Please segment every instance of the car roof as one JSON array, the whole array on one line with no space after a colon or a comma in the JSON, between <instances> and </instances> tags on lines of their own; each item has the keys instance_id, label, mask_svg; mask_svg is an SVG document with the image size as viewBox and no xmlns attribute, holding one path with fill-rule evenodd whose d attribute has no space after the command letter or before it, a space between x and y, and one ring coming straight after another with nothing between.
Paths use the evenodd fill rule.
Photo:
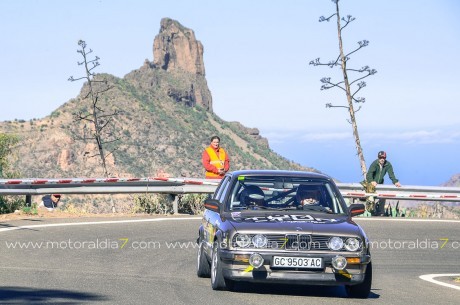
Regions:
<instances>
[{"instance_id":1,"label":"car roof","mask_svg":"<svg viewBox=\"0 0 460 305\"><path fill-rule=\"evenodd\" d=\"M320 173L311 172L303 171L278 170L277 170L239 170L228 173L231 175L234 176L239 176L246 175L244 176L257 175L276 176L283 177L295 177L323 179L332 180L332 178L327 175Z\"/></svg>"}]
</instances>

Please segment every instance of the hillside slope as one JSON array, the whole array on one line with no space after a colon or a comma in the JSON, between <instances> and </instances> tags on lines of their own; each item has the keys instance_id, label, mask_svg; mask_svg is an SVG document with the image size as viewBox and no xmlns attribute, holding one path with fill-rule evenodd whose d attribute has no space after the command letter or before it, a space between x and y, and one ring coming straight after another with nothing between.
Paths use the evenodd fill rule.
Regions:
<instances>
[{"instance_id":1,"label":"hillside slope","mask_svg":"<svg viewBox=\"0 0 460 305\"><path fill-rule=\"evenodd\" d=\"M287 160L270 149L268 141L260 135L257 128L248 128L237 122L226 122L212 112L212 100L211 93L207 85L202 57L203 47L195 38L193 31L184 27L176 21L166 18L161 21L161 29L154 42L154 53L156 57L152 62L146 60L142 66L121 78L105 74L97 74L96 79L106 78L113 87L102 96L100 107L110 112L116 110L122 113L114 118L110 131L119 140L106 146L112 153L107 159L110 176L123 177L147 177L165 173L172 176L203 177L204 173L201 163L201 153L208 144L211 136L220 135L222 145L229 153L231 160L231 170L250 168L313 170ZM79 141L75 136L91 133L91 128L83 123L75 121L75 113L87 113L91 102L84 98L88 89L86 83L78 96L65 103L48 116L42 119L9 121L0 123L0 132L18 134L21 139L14 165L23 177L95 177L104 176L98 158L92 157L97 151L94 141Z\"/></svg>"}]
</instances>

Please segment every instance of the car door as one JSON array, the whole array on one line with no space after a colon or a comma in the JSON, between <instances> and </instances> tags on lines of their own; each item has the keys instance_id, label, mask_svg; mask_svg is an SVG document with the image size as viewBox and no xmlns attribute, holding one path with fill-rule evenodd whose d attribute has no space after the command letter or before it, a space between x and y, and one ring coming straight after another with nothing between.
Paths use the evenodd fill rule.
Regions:
<instances>
[{"instance_id":1,"label":"car door","mask_svg":"<svg viewBox=\"0 0 460 305\"><path fill-rule=\"evenodd\" d=\"M207 209L204 214L202 222L204 236L203 236L208 248L211 247L214 241L214 237L219 227L221 216L220 218L220 213ZM218 200L222 204L221 208L223 209L223 201L231 180L231 176L228 175L224 177L211 198Z\"/></svg>"}]
</instances>

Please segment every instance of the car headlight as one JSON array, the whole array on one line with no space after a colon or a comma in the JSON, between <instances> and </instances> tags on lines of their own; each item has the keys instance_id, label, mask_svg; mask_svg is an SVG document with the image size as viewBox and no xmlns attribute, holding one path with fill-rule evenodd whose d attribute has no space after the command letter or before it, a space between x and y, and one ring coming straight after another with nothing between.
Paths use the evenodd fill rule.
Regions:
<instances>
[{"instance_id":1,"label":"car headlight","mask_svg":"<svg viewBox=\"0 0 460 305\"><path fill-rule=\"evenodd\" d=\"M329 249L337 251L338 250L342 249L344 243L343 242L342 238L338 237L333 237L329 239L328 244Z\"/></svg>"},{"instance_id":2,"label":"car headlight","mask_svg":"<svg viewBox=\"0 0 460 305\"><path fill-rule=\"evenodd\" d=\"M237 235L235 240L237 245L240 247L244 248L249 246L251 242L251 239L249 235L245 234L240 234L238 235Z\"/></svg>"},{"instance_id":3,"label":"car headlight","mask_svg":"<svg viewBox=\"0 0 460 305\"><path fill-rule=\"evenodd\" d=\"M340 270L341 270L345 269L347 265L347 261L345 257L341 256L337 256L333 258L332 259L332 265L335 269Z\"/></svg>"},{"instance_id":4,"label":"car headlight","mask_svg":"<svg viewBox=\"0 0 460 305\"><path fill-rule=\"evenodd\" d=\"M360 241L356 238L348 238L345 242L345 246L346 250L351 251L357 251L360 247Z\"/></svg>"},{"instance_id":5,"label":"car headlight","mask_svg":"<svg viewBox=\"0 0 460 305\"><path fill-rule=\"evenodd\" d=\"M268 242L267 237L265 235L257 234L252 239L252 240L254 247L258 248L262 248L266 246Z\"/></svg>"},{"instance_id":6,"label":"car headlight","mask_svg":"<svg viewBox=\"0 0 460 305\"><path fill-rule=\"evenodd\" d=\"M258 253L254 253L250 256L249 261L249 263L252 267L257 268L261 267L263 265L264 261L263 257Z\"/></svg>"}]
</instances>

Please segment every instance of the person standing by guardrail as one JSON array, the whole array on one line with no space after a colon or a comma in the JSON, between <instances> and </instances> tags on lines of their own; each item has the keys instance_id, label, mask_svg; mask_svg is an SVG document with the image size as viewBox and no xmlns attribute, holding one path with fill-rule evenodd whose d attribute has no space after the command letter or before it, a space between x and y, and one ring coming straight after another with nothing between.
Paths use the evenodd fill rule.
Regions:
<instances>
[{"instance_id":1,"label":"person standing by guardrail","mask_svg":"<svg viewBox=\"0 0 460 305\"><path fill-rule=\"evenodd\" d=\"M387 173L393 184L397 187L401 187L399 180L395 176L392 164L386 159L387 155L385 151L378 151L378 158L372 162L366 175L366 179L367 183L372 185L374 188L378 184L384 184L384 177ZM383 215L384 211L385 200L378 200L378 207L376 213L378 215Z\"/></svg>"},{"instance_id":2,"label":"person standing by guardrail","mask_svg":"<svg viewBox=\"0 0 460 305\"><path fill-rule=\"evenodd\" d=\"M397 187L402 187L398 180L395 176L392 164L388 161L386 159L387 156L385 151L381 151L378 153L378 157L370 166L368 171L366 177L367 182L372 184L374 187L378 184L384 184L384 177L387 173L393 184Z\"/></svg>"},{"instance_id":3,"label":"person standing by guardrail","mask_svg":"<svg viewBox=\"0 0 460 305\"><path fill-rule=\"evenodd\" d=\"M224 149L220 145L220 138L217 136L213 136L210 142L210 146L205 149L202 154L202 164L206 171L205 176L206 179L221 179L229 169L230 165L228 164L230 163L228 155Z\"/></svg>"}]
</instances>

